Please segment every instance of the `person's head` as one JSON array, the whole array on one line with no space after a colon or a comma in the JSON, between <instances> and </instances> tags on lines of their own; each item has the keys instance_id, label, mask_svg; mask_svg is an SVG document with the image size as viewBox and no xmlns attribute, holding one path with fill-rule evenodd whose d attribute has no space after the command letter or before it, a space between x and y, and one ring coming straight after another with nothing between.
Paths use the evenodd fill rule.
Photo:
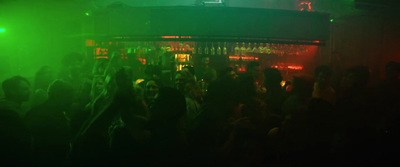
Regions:
<instances>
[{"instance_id":1,"label":"person's head","mask_svg":"<svg viewBox=\"0 0 400 167\"><path fill-rule=\"evenodd\" d=\"M48 93L48 101L53 104L58 105L61 107L66 108L70 107L72 105L74 98L74 91L72 87L66 83L60 80L56 80L49 86Z\"/></svg>"},{"instance_id":2,"label":"person's head","mask_svg":"<svg viewBox=\"0 0 400 167\"><path fill-rule=\"evenodd\" d=\"M39 89L47 90L48 87L51 82L55 80L55 75L53 70L48 66L43 66L36 72L34 82L34 90Z\"/></svg>"},{"instance_id":3,"label":"person's head","mask_svg":"<svg viewBox=\"0 0 400 167\"><path fill-rule=\"evenodd\" d=\"M159 79L162 72L160 67L159 66L151 65L147 65L144 72L145 72L146 77L149 78L154 78Z\"/></svg>"},{"instance_id":4,"label":"person's head","mask_svg":"<svg viewBox=\"0 0 400 167\"><path fill-rule=\"evenodd\" d=\"M7 79L4 82L3 80L2 86L5 96L6 99L12 101L19 103L30 100L29 99L30 93L30 85L29 81L25 78L21 76L14 76L14 77Z\"/></svg>"},{"instance_id":5,"label":"person's head","mask_svg":"<svg viewBox=\"0 0 400 167\"><path fill-rule=\"evenodd\" d=\"M162 121L163 122L170 126L174 127L184 115L186 112L186 104L185 97L177 90L172 88L164 87L159 89L159 93L157 95L154 103L154 107L152 109L152 119L156 122Z\"/></svg>"},{"instance_id":6,"label":"person's head","mask_svg":"<svg viewBox=\"0 0 400 167\"><path fill-rule=\"evenodd\" d=\"M392 81L399 80L400 72L400 63L393 61L392 61L387 64L386 64L385 68L385 72L386 76L387 79Z\"/></svg>"},{"instance_id":7,"label":"person's head","mask_svg":"<svg viewBox=\"0 0 400 167\"><path fill-rule=\"evenodd\" d=\"M347 87L352 88L362 87L366 86L369 81L370 77L370 72L368 67L366 66L358 66L353 68L352 68L348 71L347 76Z\"/></svg>"},{"instance_id":8,"label":"person's head","mask_svg":"<svg viewBox=\"0 0 400 167\"><path fill-rule=\"evenodd\" d=\"M218 78L227 79L237 79L238 77L237 73L236 73L232 67L228 67L224 68L224 69L220 71L219 76Z\"/></svg>"},{"instance_id":9,"label":"person's head","mask_svg":"<svg viewBox=\"0 0 400 167\"><path fill-rule=\"evenodd\" d=\"M203 65L204 66L208 66L210 62L210 57L204 56L203 58L202 56L202 61L201 61Z\"/></svg>"},{"instance_id":10,"label":"person's head","mask_svg":"<svg viewBox=\"0 0 400 167\"><path fill-rule=\"evenodd\" d=\"M188 72L193 76L195 76L195 71L194 67L190 66L184 66L182 69L182 71L187 71Z\"/></svg>"},{"instance_id":11,"label":"person's head","mask_svg":"<svg viewBox=\"0 0 400 167\"><path fill-rule=\"evenodd\" d=\"M267 89L276 86L280 86L280 84L282 81L282 76L279 70L275 68L265 68L264 73L264 85Z\"/></svg>"},{"instance_id":12,"label":"person's head","mask_svg":"<svg viewBox=\"0 0 400 167\"><path fill-rule=\"evenodd\" d=\"M330 79L332 75L332 71L331 71L330 67L323 65L322 66L318 66L315 70L315 74L316 82L321 86L326 86L330 83Z\"/></svg>"},{"instance_id":13,"label":"person's head","mask_svg":"<svg viewBox=\"0 0 400 167\"><path fill-rule=\"evenodd\" d=\"M190 77L191 77L190 73L186 71L178 71L175 76L175 88L178 90L183 93L185 91L185 87L188 82L190 81Z\"/></svg>"},{"instance_id":14,"label":"person's head","mask_svg":"<svg viewBox=\"0 0 400 167\"><path fill-rule=\"evenodd\" d=\"M297 95L304 98L308 98L312 97L312 94L314 86L314 80L312 76L311 76L303 74L299 75L293 76L292 90L293 94Z\"/></svg>"},{"instance_id":15,"label":"person's head","mask_svg":"<svg viewBox=\"0 0 400 167\"><path fill-rule=\"evenodd\" d=\"M132 90L133 88L133 72L131 68L129 67L121 67L117 72L115 76L115 80L117 84L119 90Z\"/></svg>"},{"instance_id":16,"label":"person's head","mask_svg":"<svg viewBox=\"0 0 400 167\"><path fill-rule=\"evenodd\" d=\"M257 76L259 74L260 70L260 64L258 62L252 61L254 62L249 62L247 65L247 73L252 74L250 75Z\"/></svg>"},{"instance_id":17,"label":"person's head","mask_svg":"<svg viewBox=\"0 0 400 167\"><path fill-rule=\"evenodd\" d=\"M146 100L151 101L152 101L156 98L155 97L159 91L160 87L162 87L162 85L160 81L156 79L150 79L146 81L145 82L145 96Z\"/></svg>"}]
</instances>

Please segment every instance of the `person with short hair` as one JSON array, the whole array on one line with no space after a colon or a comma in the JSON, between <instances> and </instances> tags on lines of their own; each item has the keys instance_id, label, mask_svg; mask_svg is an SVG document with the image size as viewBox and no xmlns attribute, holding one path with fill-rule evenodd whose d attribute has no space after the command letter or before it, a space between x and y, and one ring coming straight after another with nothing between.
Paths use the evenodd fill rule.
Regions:
<instances>
[{"instance_id":1,"label":"person with short hair","mask_svg":"<svg viewBox=\"0 0 400 167\"><path fill-rule=\"evenodd\" d=\"M32 135L33 141L33 161L34 165L44 166L50 165L58 166L63 165L70 150L71 130L69 124L69 122L65 114L73 104L74 97L73 88L68 84L60 80L56 80L49 86L48 93L48 99L42 104L31 109L27 114L25 118L26 123L28 126Z\"/></svg>"},{"instance_id":2,"label":"person with short hair","mask_svg":"<svg viewBox=\"0 0 400 167\"><path fill-rule=\"evenodd\" d=\"M316 68L315 73L316 82L314 84L314 88L312 97L322 99L332 104L335 104L336 102L336 95L335 91L332 87L330 82L331 80L332 72L329 66L320 66Z\"/></svg>"},{"instance_id":3,"label":"person with short hair","mask_svg":"<svg viewBox=\"0 0 400 167\"><path fill-rule=\"evenodd\" d=\"M14 76L14 77L7 79L2 83L2 87L5 95L4 99L0 100L0 160L1 158L0 166L5 165L26 165L29 159L30 139L28 131L24 124L22 120L21 105L24 102L29 100L30 90L30 84L27 79L21 76Z\"/></svg>"}]
</instances>

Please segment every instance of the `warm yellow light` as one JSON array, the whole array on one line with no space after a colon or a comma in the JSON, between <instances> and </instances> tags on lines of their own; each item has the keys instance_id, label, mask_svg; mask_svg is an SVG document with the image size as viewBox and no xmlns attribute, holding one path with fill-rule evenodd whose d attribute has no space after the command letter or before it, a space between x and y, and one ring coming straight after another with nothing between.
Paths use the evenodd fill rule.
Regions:
<instances>
[{"instance_id":1,"label":"warm yellow light","mask_svg":"<svg viewBox=\"0 0 400 167\"><path fill-rule=\"evenodd\" d=\"M286 82L287 81L281 81L280 85L283 87L285 86Z\"/></svg>"},{"instance_id":2,"label":"warm yellow light","mask_svg":"<svg viewBox=\"0 0 400 167\"><path fill-rule=\"evenodd\" d=\"M138 79L134 82L137 84L141 84L139 83L144 82L144 79Z\"/></svg>"}]
</instances>

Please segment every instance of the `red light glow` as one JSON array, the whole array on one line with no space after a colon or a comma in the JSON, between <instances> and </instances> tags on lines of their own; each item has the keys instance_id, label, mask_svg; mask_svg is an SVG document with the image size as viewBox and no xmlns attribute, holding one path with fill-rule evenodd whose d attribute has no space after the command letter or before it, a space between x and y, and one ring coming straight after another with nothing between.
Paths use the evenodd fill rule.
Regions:
<instances>
[{"instance_id":1,"label":"red light glow","mask_svg":"<svg viewBox=\"0 0 400 167\"><path fill-rule=\"evenodd\" d=\"M259 59L258 57L246 56L247 57L241 56L229 56L230 61L231 60L235 60L235 61L239 60L246 61L258 61Z\"/></svg>"},{"instance_id":2,"label":"red light glow","mask_svg":"<svg viewBox=\"0 0 400 167\"><path fill-rule=\"evenodd\" d=\"M137 59L144 65L146 64L146 59L140 58Z\"/></svg>"},{"instance_id":3,"label":"red light glow","mask_svg":"<svg viewBox=\"0 0 400 167\"><path fill-rule=\"evenodd\" d=\"M297 70L303 70L303 66L287 66L288 69Z\"/></svg>"},{"instance_id":4,"label":"red light glow","mask_svg":"<svg viewBox=\"0 0 400 167\"><path fill-rule=\"evenodd\" d=\"M98 57L94 57L97 59L108 59L108 56L96 56Z\"/></svg>"},{"instance_id":5,"label":"red light glow","mask_svg":"<svg viewBox=\"0 0 400 167\"><path fill-rule=\"evenodd\" d=\"M312 4L313 3L308 1L304 1L302 2L298 5L300 9L300 11L305 11L303 10L309 11L313 11ZM307 7L302 7L305 6Z\"/></svg>"},{"instance_id":6,"label":"red light glow","mask_svg":"<svg viewBox=\"0 0 400 167\"><path fill-rule=\"evenodd\" d=\"M240 56L229 56L229 59L233 59L238 60L240 59Z\"/></svg>"},{"instance_id":7,"label":"red light glow","mask_svg":"<svg viewBox=\"0 0 400 167\"><path fill-rule=\"evenodd\" d=\"M162 36L162 38L167 39L176 39L180 37L178 36Z\"/></svg>"}]
</instances>

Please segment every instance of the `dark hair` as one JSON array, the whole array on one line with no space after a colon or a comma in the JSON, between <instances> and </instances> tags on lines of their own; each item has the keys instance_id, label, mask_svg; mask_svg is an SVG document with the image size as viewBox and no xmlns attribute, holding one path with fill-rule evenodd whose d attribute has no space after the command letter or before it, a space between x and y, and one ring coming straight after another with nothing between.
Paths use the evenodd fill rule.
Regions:
<instances>
[{"instance_id":1,"label":"dark hair","mask_svg":"<svg viewBox=\"0 0 400 167\"><path fill-rule=\"evenodd\" d=\"M370 78L370 71L368 66L357 66L355 67L350 69L348 73L350 74L351 73L355 75L356 83L355 87L356 86L365 86L368 82Z\"/></svg>"},{"instance_id":2,"label":"dark hair","mask_svg":"<svg viewBox=\"0 0 400 167\"><path fill-rule=\"evenodd\" d=\"M400 69L400 63L394 61L390 61L390 62L386 64L385 68L388 69L389 68L393 68L397 70L398 72Z\"/></svg>"},{"instance_id":3,"label":"dark hair","mask_svg":"<svg viewBox=\"0 0 400 167\"><path fill-rule=\"evenodd\" d=\"M155 101L154 106L152 110L153 118L154 120L159 121L163 120L167 122L172 123L178 121L180 117L184 116L186 112L186 104L185 97L177 90L173 88L164 87L159 89L158 97Z\"/></svg>"},{"instance_id":4,"label":"dark hair","mask_svg":"<svg viewBox=\"0 0 400 167\"><path fill-rule=\"evenodd\" d=\"M51 83L48 89L48 95L49 99L57 98L58 96L67 94L71 94L73 92L73 88L68 84L67 83L60 80L55 80L55 81Z\"/></svg>"},{"instance_id":5,"label":"dark hair","mask_svg":"<svg viewBox=\"0 0 400 167\"><path fill-rule=\"evenodd\" d=\"M160 75L162 72L160 67L159 66L151 65L147 65L144 71L146 75Z\"/></svg>"},{"instance_id":6,"label":"dark hair","mask_svg":"<svg viewBox=\"0 0 400 167\"><path fill-rule=\"evenodd\" d=\"M52 69L48 66L43 66L36 72L33 87L34 85L34 90L39 89L47 90L48 88L48 87L53 80L51 80L55 78L46 78L46 73L50 70Z\"/></svg>"},{"instance_id":7,"label":"dark hair","mask_svg":"<svg viewBox=\"0 0 400 167\"><path fill-rule=\"evenodd\" d=\"M28 80L25 78L21 76L15 76L13 77L12 77L3 81L2 86L2 88L4 92L6 98L10 97L11 95L11 91L17 89L19 85L20 82L25 82L29 84L30 84Z\"/></svg>"},{"instance_id":8,"label":"dark hair","mask_svg":"<svg viewBox=\"0 0 400 167\"><path fill-rule=\"evenodd\" d=\"M222 78L229 74L231 71L234 71L232 67L227 67L223 68L223 69L219 71L218 76L218 78Z\"/></svg>"},{"instance_id":9,"label":"dark hair","mask_svg":"<svg viewBox=\"0 0 400 167\"><path fill-rule=\"evenodd\" d=\"M254 61L250 62L247 64L247 69L260 66L260 64L258 62Z\"/></svg>"},{"instance_id":10,"label":"dark hair","mask_svg":"<svg viewBox=\"0 0 400 167\"><path fill-rule=\"evenodd\" d=\"M320 65L322 66L318 66L315 70L315 74L316 76L320 73L322 73L320 72L327 74L325 75L331 76L332 74L331 68L330 67L325 65Z\"/></svg>"},{"instance_id":11,"label":"dark hair","mask_svg":"<svg viewBox=\"0 0 400 167\"><path fill-rule=\"evenodd\" d=\"M293 80L292 84L293 88L293 93L297 94L303 97L308 98L312 96L312 94L314 86L314 78L311 76L304 74L299 74L301 75L297 75L293 76Z\"/></svg>"},{"instance_id":12,"label":"dark hair","mask_svg":"<svg viewBox=\"0 0 400 167\"><path fill-rule=\"evenodd\" d=\"M146 88L147 83L150 81L154 81L159 87L163 87L163 84L161 80L160 79L152 78L148 78L150 79L146 79L144 82L144 88Z\"/></svg>"},{"instance_id":13,"label":"dark hair","mask_svg":"<svg viewBox=\"0 0 400 167\"><path fill-rule=\"evenodd\" d=\"M275 68L265 68L264 71L264 80L266 81L265 84L279 84L281 83L283 79L281 74L279 70Z\"/></svg>"},{"instance_id":14,"label":"dark hair","mask_svg":"<svg viewBox=\"0 0 400 167\"><path fill-rule=\"evenodd\" d=\"M188 69L190 73L194 76L195 74L195 69L191 66L185 66L182 68Z\"/></svg>"}]
</instances>

